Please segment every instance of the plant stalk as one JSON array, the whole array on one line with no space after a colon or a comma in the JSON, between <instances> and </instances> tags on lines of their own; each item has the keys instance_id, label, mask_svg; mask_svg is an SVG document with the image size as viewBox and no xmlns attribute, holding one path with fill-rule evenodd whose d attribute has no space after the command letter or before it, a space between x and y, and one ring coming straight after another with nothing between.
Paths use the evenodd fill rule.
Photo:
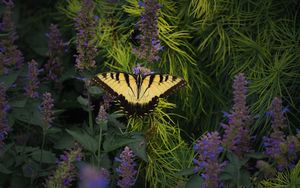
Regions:
<instances>
[{"instance_id":1,"label":"plant stalk","mask_svg":"<svg viewBox=\"0 0 300 188\"><path fill-rule=\"evenodd\" d=\"M98 144L98 169L100 167L100 163L101 153L101 149L102 135L102 126L100 123L100 130Z\"/></svg>"}]
</instances>

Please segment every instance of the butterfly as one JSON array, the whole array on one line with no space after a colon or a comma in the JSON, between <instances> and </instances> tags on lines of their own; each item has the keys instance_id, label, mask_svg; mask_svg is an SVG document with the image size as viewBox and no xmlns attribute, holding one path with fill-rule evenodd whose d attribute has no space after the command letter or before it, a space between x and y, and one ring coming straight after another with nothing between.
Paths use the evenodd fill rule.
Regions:
<instances>
[{"instance_id":1,"label":"butterfly","mask_svg":"<svg viewBox=\"0 0 300 188\"><path fill-rule=\"evenodd\" d=\"M105 73L101 73L92 78L90 82L94 85L97 85L101 87L106 91L113 97L114 97L119 101L121 106L124 110L129 116L135 115L139 116L143 116L154 110L158 103L160 97L167 97L171 93L176 90L186 85L186 81L184 79L166 74L151 74L147 75L139 74L130 74L122 72L109 72Z\"/></svg>"}]
</instances>

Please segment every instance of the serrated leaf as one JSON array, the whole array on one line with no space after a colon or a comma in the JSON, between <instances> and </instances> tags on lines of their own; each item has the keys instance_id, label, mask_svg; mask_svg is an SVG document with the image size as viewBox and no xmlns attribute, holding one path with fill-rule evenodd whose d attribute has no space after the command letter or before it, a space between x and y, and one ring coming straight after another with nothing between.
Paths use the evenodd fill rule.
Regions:
<instances>
[{"instance_id":1,"label":"serrated leaf","mask_svg":"<svg viewBox=\"0 0 300 188\"><path fill-rule=\"evenodd\" d=\"M186 185L185 188L198 188L202 187L203 181L203 179L198 175L193 175L189 180Z\"/></svg>"},{"instance_id":2,"label":"serrated leaf","mask_svg":"<svg viewBox=\"0 0 300 188\"><path fill-rule=\"evenodd\" d=\"M0 162L0 172L4 174L10 174L13 172L7 168L2 164Z\"/></svg>"},{"instance_id":3,"label":"serrated leaf","mask_svg":"<svg viewBox=\"0 0 300 188\"><path fill-rule=\"evenodd\" d=\"M95 152L98 150L98 144L96 140L84 131L78 130L67 130L69 129L65 130L76 140L81 144L82 144L84 148L94 153Z\"/></svg>"},{"instance_id":4,"label":"serrated leaf","mask_svg":"<svg viewBox=\"0 0 300 188\"><path fill-rule=\"evenodd\" d=\"M55 154L49 151L44 150L43 149L42 156L42 163L47 163L51 164L55 163L57 158L56 159ZM34 160L39 162L41 157L41 152L42 150L39 150L32 152L30 155Z\"/></svg>"}]
</instances>

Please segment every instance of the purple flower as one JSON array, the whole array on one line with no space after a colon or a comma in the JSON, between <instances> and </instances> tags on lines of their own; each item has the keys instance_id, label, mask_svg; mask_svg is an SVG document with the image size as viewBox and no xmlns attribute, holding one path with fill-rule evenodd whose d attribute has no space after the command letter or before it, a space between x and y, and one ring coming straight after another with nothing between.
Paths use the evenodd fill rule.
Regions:
<instances>
[{"instance_id":1,"label":"purple flower","mask_svg":"<svg viewBox=\"0 0 300 188\"><path fill-rule=\"evenodd\" d=\"M135 169L136 164L133 159L135 156L132 151L128 146L126 146L120 155L120 158L118 158L114 159L118 162L120 162L120 165L116 170L119 175L120 179L118 181L117 185L121 187L122 188L129 188L133 186L135 184L137 171Z\"/></svg>"},{"instance_id":2,"label":"purple flower","mask_svg":"<svg viewBox=\"0 0 300 188\"><path fill-rule=\"evenodd\" d=\"M223 139L223 145L237 155L237 156L242 157L244 153L249 152L250 148L250 139L249 126L251 122L251 119L249 115L248 109L246 105L246 99L247 87L246 89L247 82L245 78L244 74L240 73L241 74L236 75L233 85L234 104L230 113L225 115L228 117L228 124L221 124L225 131Z\"/></svg>"},{"instance_id":3,"label":"purple flower","mask_svg":"<svg viewBox=\"0 0 300 188\"><path fill-rule=\"evenodd\" d=\"M76 38L77 48L77 54L73 56L75 56L76 68L80 71L91 69L95 67L96 65L95 56L96 58L97 53L95 37L96 31L96 27L98 23L98 19L94 18L91 13L93 12L94 6L92 0L83 0L81 9L78 13L77 17L75 19L75 28L77 32Z\"/></svg>"},{"instance_id":4,"label":"purple flower","mask_svg":"<svg viewBox=\"0 0 300 188\"><path fill-rule=\"evenodd\" d=\"M103 169L99 170L91 166L87 165L81 169L80 176L80 186L78 187L85 188L104 188L108 187L109 181L109 173L106 169L102 168Z\"/></svg>"},{"instance_id":5,"label":"purple flower","mask_svg":"<svg viewBox=\"0 0 300 188\"><path fill-rule=\"evenodd\" d=\"M48 35L47 33L48 39L48 54L49 58L47 62L44 67L47 74L46 78L53 81L57 81L60 76L61 76L63 70L62 63L63 65L62 58L65 51L66 43L63 42L61 34L57 26L58 25L51 24L50 27L50 31Z\"/></svg>"},{"instance_id":6,"label":"purple flower","mask_svg":"<svg viewBox=\"0 0 300 188\"><path fill-rule=\"evenodd\" d=\"M26 95L31 98L35 98L38 97L38 92L35 90L37 90L39 86L38 73L39 73L38 66L37 62L35 60L31 60L33 61L28 62L28 83L26 87L25 88Z\"/></svg>"},{"instance_id":7,"label":"purple flower","mask_svg":"<svg viewBox=\"0 0 300 188\"><path fill-rule=\"evenodd\" d=\"M9 109L9 107L8 103L6 99L6 89L3 83L0 83L0 149L3 147L4 143L4 139L5 139L7 135L9 130L7 117L7 113Z\"/></svg>"},{"instance_id":8,"label":"purple flower","mask_svg":"<svg viewBox=\"0 0 300 188\"><path fill-rule=\"evenodd\" d=\"M203 187L218 187L221 183L218 177L223 168L225 164L226 163L219 163L218 157L223 150L223 148L221 144L221 139L218 132L211 132L213 133L208 133L201 138L201 140L198 140L196 144L194 146L194 151L196 152L196 156L194 160L193 161L196 166L195 168L195 172L197 172L201 170L203 170L203 172L201 176L204 180L204 181Z\"/></svg>"},{"instance_id":9,"label":"purple flower","mask_svg":"<svg viewBox=\"0 0 300 188\"><path fill-rule=\"evenodd\" d=\"M132 70L132 72L136 75L140 74L145 75L153 74L153 72L149 69L140 65L139 63L138 65L133 67Z\"/></svg>"},{"instance_id":10,"label":"purple flower","mask_svg":"<svg viewBox=\"0 0 300 188\"><path fill-rule=\"evenodd\" d=\"M101 105L99 109L99 110L98 114L96 118L96 122L102 122L107 120L108 116L108 115L104 107L104 105Z\"/></svg>"},{"instance_id":11,"label":"purple flower","mask_svg":"<svg viewBox=\"0 0 300 188\"><path fill-rule=\"evenodd\" d=\"M16 45L15 44L16 41L18 37L15 30L15 26L12 18L13 14L12 10L14 5L13 1L9 0L5 1L5 0L1 1L5 4L5 8L1 25L1 31L7 33L7 36L5 36L1 37L0 42L0 62L1 60L0 67L0 74L7 74L10 70L14 69L18 69L23 65L23 61L24 61L23 55Z\"/></svg>"},{"instance_id":12,"label":"purple flower","mask_svg":"<svg viewBox=\"0 0 300 188\"><path fill-rule=\"evenodd\" d=\"M140 7L144 7L144 11L141 15L141 18L138 24L139 25L139 29L141 32L141 36L139 36L140 42L141 43L139 48L137 49L133 49L133 53L137 55L139 59L144 60L151 62L158 61L159 59L158 52L163 48L160 44L158 26L157 28L158 20L158 14L160 7L160 6L156 0L145 0L145 2L143 3L139 1L139 3Z\"/></svg>"},{"instance_id":13,"label":"purple flower","mask_svg":"<svg viewBox=\"0 0 300 188\"><path fill-rule=\"evenodd\" d=\"M110 108L110 104L114 99L114 97L109 95L104 95L103 98L103 105L105 110L108 110Z\"/></svg>"},{"instance_id":14,"label":"purple flower","mask_svg":"<svg viewBox=\"0 0 300 188\"><path fill-rule=\"evenodd\" d=\"M50 128L53 121L53 114L54 100L52 98L51 93L46 92L46 93L43 94L43 100L41 105L41 109L43 117L43 119L45 126L46 129Z\"/></svg>"},{"instance_id":15,"label":"purple flower","mask_svg":"<svg viewBox=\"0 0 300 188\"><path fill-rule=\"evenodd\" d=\"M78 160L78 156L83 156L82 155L81 148L76 144L74 145L76 146L68 151L63 152L65 154L60 156L60 161L57 162L58 166L56 170L52 176L50 176L46 183L46 187L62 187L66 188L71 187L77 175L76 167L75 167L74 163ZM81 157L80 158L81 161Z\"/></svg>"},{"instance_id":16,"label":"purple flower","mask_svg":"<svg viewBox=\"0 0 300 188\"><path fill-rule=\"evenodd\" d=\"M300 145L299 141L295 136L291 135L286 137L286 136L282 130L288 126L285 123L284 111L282 109L282 102L280 98L276 97L272 101L270 109L269 114L272 118L272 128L273 130L269 137L265 137L263 140L264 142L265 152L269 157L275 161L275 164L278 171L282 171L288 168L293 167L298 158L297 154L300 150Z\"/></svg>"},{"instance_id":17,"label":"purple flower","mask_svg":"<svg viewBox=\"0 0 300 188\"><path fill-rule=\"evenodd\" d=\"M271 106L269 112L269 114L272 118L272 126L273 130L277 130L282 129L286 127L285 122L284 111L283 113L282 106L282 102L280 98L276 97L272 100Z\"/></svg>"}]
</instances>

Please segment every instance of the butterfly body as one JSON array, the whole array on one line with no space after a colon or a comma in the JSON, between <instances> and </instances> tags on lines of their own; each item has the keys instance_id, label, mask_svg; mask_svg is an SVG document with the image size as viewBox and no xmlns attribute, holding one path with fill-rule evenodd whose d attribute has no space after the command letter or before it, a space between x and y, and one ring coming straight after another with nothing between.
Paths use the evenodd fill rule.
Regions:
<instances>
[{"instance_id":1,"label":"butterfly body","mask_svg":"<svg viewBox=\"0 0 300 188\"><path fill-rule=\"evenodd\" d=\"M100 86L119 101L121 106L128 115L135 115L142 116L153 110L157 105L160 97L164 97L168 96L171 92L185 85L186 83L183 79L178 77L169 75L153 74L146 75L138 74L137 75L120 72L110 72L106 73L101 73L92 78L92 83Z\"/></svg>"}]
</instances>

